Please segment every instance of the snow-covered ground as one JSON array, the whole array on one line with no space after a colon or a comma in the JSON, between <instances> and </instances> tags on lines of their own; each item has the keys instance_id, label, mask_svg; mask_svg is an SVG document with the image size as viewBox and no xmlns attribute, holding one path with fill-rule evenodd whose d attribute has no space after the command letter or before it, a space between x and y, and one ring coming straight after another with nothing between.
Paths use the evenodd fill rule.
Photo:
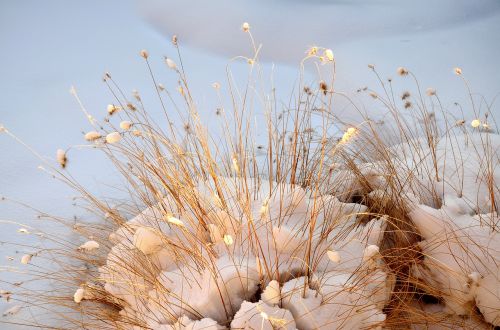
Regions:
<instances>
[{"instance_id":1,"label":"snow-covered ground","mask_svg":"<svg viewBox=\"0 0 500 330\"><path fill-rule=\"evenodd\" d=\"M210 84L215 81L224 81L227 58L248 51L248 45L239 28L243 21L249 21L257 41L263 44L263 59L276 63L275 82L286 98L297 75L296 64L308 46L316 44L333 49L337 60L338 74L338 89L352 90L376 82L365 65L373 62L383 75L394 76L396 67L403 65L412 69L418 76L423 86L434 86L448 105L457 100L466 103L465 87L452 73L452 67L460 66L475 92L482 93L490 101L500 90L500 75L498 33L500 29L500 4L496 1L407 1L259 1L250 3L242 1L221 1L207 5L201 0L194 3L147 1L90 1L80 2L27 0L0 3L0 41L2 45L0 87L2 102L0 106L0 122L43 155L53 158L57 149L81 143L85 120L79 114L76 102L67 90L74 84L91 113L101 113L112 98L101 81L103 72L110 71L127 91L138 89L147 95L153 91L147 69L138 54L140 49L148 49L155 70L164 82L173 86L161 61L163 55L174 56L174 50L169 41L171 34L178 34L183 46L183 58L201 109L212 105ZM26 202L46 212L73 216L72 192L36 168L41 163L22 147L0 134L0 195ZM84 185L102 194L114 194L113 190L100 184L116 184L112 169L96 152L71 151L70 170ZM43 224L32 212L7 201L0 201L0 221L16 221L31 225ZM9 245L0 245L0 264L22 268L21 256L31 251ZM19 225L0 224L0 240L32 245L29 236L18 234ZM12 276L0 271L0 279L12 280ZM0 312L11 306L0 300ZM159 105L150 100L151 109ZM498 110L492 114L499 120Z\"/></svg>"}]
</instances>

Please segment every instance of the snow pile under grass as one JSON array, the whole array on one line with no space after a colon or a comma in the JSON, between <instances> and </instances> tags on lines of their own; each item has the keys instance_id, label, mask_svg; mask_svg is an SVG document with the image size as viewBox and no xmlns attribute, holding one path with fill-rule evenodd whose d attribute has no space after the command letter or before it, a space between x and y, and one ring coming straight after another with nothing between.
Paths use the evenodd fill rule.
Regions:
<instances>
[{"instance_id":1,"label":"snow pile under grass","mask_svg":"<svg viewBox=\"0 0 500 330\"><path fill-rule=\"evenodd\" d=\"M348 195L341 188L351 187L350 194L361 192L363 188L352 173L344 171L336 175L333 194L318 195L301 187L262 180L245 195L240 194L244 181L234 178L220 178L226 192L224 204L214 195L215 187L202 182L191 192L207 212L201 226L194 209L173 215L166 205L172 205L168 198L144 211L109 236L114 244L100 273L108 293L115 297L122 308L124 328L179 329L349 329L381 328L386 318L383 309L389 302L395 281L379 252L388 220L384 215L362 219L357 216L368 210L366 205L340 202L334 195L344 198ZM443 299L446 306L445 313L471 315L475 305L489 324L500 325L500 238L497 230L500 219L492 211L492 199L499 200L500 169L484 167L492 157L499 158L500 138L495 135L477 134L438 143L433 158L430 148L408 144L393 147L393 163L398 181L407 183L397 193L407 209L407 215L422 238L418 245L422 252L422 259L414 263L411 274L432 289L429 293ZM364 194L373 199L381 198L395 186L390 184L381 162L361 164L360 168L372 189ZM137 326L128 326L126 320L137 321Z\"/></svg>"},{"instance_id":2,"label":"snow pile under grass","mask_svg":"<svg viewBox=\"0 0 500 330\"><path fill-rule=\"evenodd\" d=\"M422 253L422 261L414 265L411 273L421 280L423 290L444 300L446 313L469 316L474 314L474 307L478 308L485 321L496 326L500 326L500 218L494 206L498 207L500 199L500 135L479 133L472 135L452 136L442 140L436 146L434 156L432 150L423 139L392 147L391 163L395 171L388 180L387 164L383 161L363 164L359 167L372 190L367 196L380 200L395 193L390 191L394 185L389 184L389 180L403 182L396 193L405 204L409 217L422 239L418 245ZM339 187L353 186L356 194L367 188L351 173L344 171L340 177L344 185L337 185L336 194L343 195Z\"/></svg>"},{"instance_id":3,"label":"snow pile under grass","mask_svg":"<svg viewBox=\"0 0 500 330\"><path fill-rule=\"evenodd\" d=\"M202 184L195 190L202 201L213 204L212 211L207 217L207 230L196 228L187 220L192 215L187 212L171 221L172 216L162 203L149 208L111 234L110 238L115 244L108 256L106 264L100 270L107 292L120 300L123 307L121 314L124 319L133 319L151 329L198 329L202 324L210 329L228 328L239 329L251 328L268 329L330 329L336 327L355 329L381 324L385 318L382 308L388 301L391 289L386 287L387 274L378 249L386 223L386 218L376 218L363 225L357 222L357 214L366 210L365 206L353 203L342 203L332 196L315 196L299 187L262 181L251 204L251 212L244 212L236 198L227 198L228 207L221 207L210 193L211 187ZM311 245L312 262L310 274L307 278L305 258L309 241ZM227 178L225 184L235 189L242 181ZM315 219L311 242L308 240L311 217ZM189 320L200 320L197 324ZM314 204L316 211L312 214Z\"/></svg>"}]
</instances>

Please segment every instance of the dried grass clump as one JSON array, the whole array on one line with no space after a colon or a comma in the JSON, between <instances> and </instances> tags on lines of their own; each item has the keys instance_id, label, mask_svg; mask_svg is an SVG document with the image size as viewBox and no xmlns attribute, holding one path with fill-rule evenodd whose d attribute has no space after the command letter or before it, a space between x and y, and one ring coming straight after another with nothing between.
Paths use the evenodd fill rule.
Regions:
<instances>
[{"instance_id":1,"label":"dried grass clump","mask_svg":"<svg viewBox=\"0 0 500 330\"><path fill-rule=\"evenodd\" d=\"M249 77L243 88L237 88L229 66L227 85L213 84L221 104L214 111L219 127L204 124L187 81L177 36L172 41L178 52L177 64L169 56L165 63L178 80L177 94L169 92L158 80L150 66L151 54L141 50L166 121L154 121L137 91L129 98L107 72L103 80L115 98L107 109L108 116L101 123L81 107L91 126L84 139L109 157L118 172L125 178L130 201L114 204L87 191L70 177L72 148L56 155L60 167L45 163L46 171L75 188L85 202L85 209L93 214L93 222L77 223L43 214L47 218L68 226L82 238L79 242L68 241L51 233L43 233L55 248L38 251L29 257L58 263L55 270L41 263L31 271L34 279L53 282L53 289L33 290L21 287L9 296L18 295L58 319L55 329L170 329L166 324L176 324L175 329L222 328L226 327L279 329L292 328L416 328L432 324L448 328L488 328L473 299L455 302L461 307L468 303L467 319L449 315L442 307L461 297L427 276L417 276L427 270L433 256L428 244L447 245L454 238L425 236L418 224L416 213L422 205L437 211L463 200L468 216L480 216L480 227L495 235L498 231L498 188L495 177L499 163L498 151L494 149L494 123L488 122L488 110L477 109L471 94L473 124L467 128L465 113L455 116L444 108L435 89L428 89L425 99L412 72L402 67L397 70L402 77L415 79L416 97L406 91L401 102L395 97L392 84L380 81L380 91L361 89L388 110L383 129L343 93L335 92L335 59L331 50L312 46L301 64L301 78L306 65L324 65L329 77L319 77L316 89L300 81L289 105L281 109L272 88L268 94L261 79L263 71L258 60L260 48L255 45L248 22L241 29L249 35L255 54L232 59L249 63ZM362 119L360 124L345 122L334 113L336 98L347 98ZM479 158L476 181L481 190L468 189L471 183L463 153L463 143ZM203 295L183 295L196 285L218 287L207 313L201 312ZM264 109L266 130L264 140L254 130L255 108ZM474 257L494 262L499 258L483 248L474 251ZM330 323L318 324L333 305L338 313ZM177 278L188 285L181 290L170 284ZM50 326L35 319L24 322L41 327ZM465 228L455 229L461 243ZM319 299L312 309L302 303ZM478 284L481 279L473 276L468 285ZM439 263L434 265L438 270L450 265ZM41 233L39 229L29 228L31 234ZM464 265L465 276L473 273ZM368 66L380 78L373 65ZM75 89L71 91L81 104Z\"/></svg>"}]
</instances>

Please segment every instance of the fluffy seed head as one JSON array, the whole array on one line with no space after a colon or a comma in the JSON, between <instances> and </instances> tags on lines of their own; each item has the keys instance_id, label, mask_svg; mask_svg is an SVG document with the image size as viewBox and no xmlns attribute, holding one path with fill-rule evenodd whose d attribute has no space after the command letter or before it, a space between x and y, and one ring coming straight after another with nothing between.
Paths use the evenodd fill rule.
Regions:
<instances>
[{"instance_id":1,"label":"fluffy seed head","mask_svg":"<svg viewBox=\"0 0 500 330\"><path fill-rule=\"evenodd\" d=\"M333 51L330 49L326 49L324 53L325 57L329 60L327 61L333 61L334 59Z\"/></svg>"},{"instance_id":2,"label":"fluffy seed head","mask_svg":"<svg viewBox=\"0 0 500 330\"><path fill-rule=\"evenodd\" d=\"M78 288L74 294L74 300L76 303L80 303L83 299L84 295L85 292L83 288Z\"/></svg>"},{"instance_id":3,"label":"fluffy seed head","mask_svg":"<svg viewBox=\"0 0 500 330\"><path fill-rule=\"evenodd\" d=\"M325 81L320 81L319 86L321 92L325 95L328 93L328 86Z\"/></svg>"},{"instance_id":4,"label":"fluffy seed head","mask_svg":"<svg viewBox=\"0 0 500 330\"><path fill-rule=\"evenodd\" d=\"M21 228L17 230L19 231L18 232L22 234L29 234L29 231L25 228Z\"/></svg>"},{"instance_id":5,"label":"fluffy seed head","mask_svg":"<svg viewBox=\"0 0 500 330\"><path fill-rule=\"evenodd\" d=\"M30 254L25 254L27 255L23 255L23 257L21 259L21 263L23 264L27 264L31 261L32 257L32 255Z\"/></svg>"},{"instance_id":6,"label":"fluffy seed head","mask_svg":"<svg viewBox=\"0 0 500 330\"><path fill-rule=\"evenodd\" d=\"M172 224L177 226L182 227L184 226L184 223L179 219L171 215L168 215L167 217L167 221Z\"/></svg>"},{"instance_id":7,"label":"fluffy seed head","mask_svg":"<svg viewBox=\"0 0 500 330\"><path fill-rule=\"evenodd\" d=\"M223 240L226 245L228 245L228 246L233 244L234 242L233 237L231 235L227 234L223 236Z\"/></svg>"},{"instance_id":8,"label":"fluffy seed head","mask_svg":"<svg viewBox=\"0 0 500 330\"><path fill-rule=\"evenodd\" d=\"M462 69L458 67L455 67L454 69L454 73L457 75L462 75Z\"/></svg>"},{"instance_id":9,"label":"fluffy seed head","mask_svg":"<svg viewBox=\"0 0 500 330\"><path fill-rule=\"evenodd\" d=\"M239 173L239 169L238 160L235 155L234 157L233 155L232 160L232 164L233 170L237 173Z\"/></svg>"},{"instance_id":10,"label":"fluffy seed head","mask_svg":"<svg viewBox=\"0 0 500 330\"><path fill-rule=\"evenodd\" d=\"M118 106L112 105L114 104L109 104L107 107L107 111L109 115L113 115L116 112L120 110L120 107Z\"/></svg>"},{"instance_id":11,"label":"fluffy seed head","mask_svg":"<svg viewBox=\"0 0 500 330\"><path fill-rule=\"evenodd\" d=\"M165 62L170 69L175 70L177 69L177 65L176 64L173 60L169 58L165 58Z\"/></svg>"},{"instance_id":12,"label":"fluffy seed head","mask_svg":"<svg viewBox=\"0 0 500 330\"><path fill-rule=\"evenodd\" d=\"M140 55L142 57L146 59L150 56L149 55L147 51L148 50L141 50Z\"/></svg>"},{"instance_id":13,"label":"fluffy seed head","mask_svg":"<svg viewBox=\"0 0 500 330\"><path fill-rule=\"evenodd\" d=\"M436 90L433 88L427 88L426 93L428 96L432 96L436 95Z\"/></svg>"},{"instance_id":14,"label":"fluffy seed head","mask_svg":"<svg viewBox=\"0 0 500 330\"><path fill-rule=\"evenodd\" d=\"M397 70L397 72L400 76L404 76L408 75L409 71L407 69L403 67L399 67Z\"/></svg>"},{"instance_id":15,"label":"fluffy seed head","mask_svg":"<svg viewBox=\"0 0 500 330\"><path fill-rule=\"evenodd\" d=\"M249 32L250 28L250 26L248 22L244 22L241 27L241 29L245 32Z\"/></svg>"},{"instance_id":16,"label":"fluffy seed head","mask_svg":"<svg viewBox=\"0 0 500 330\"><path fill-rule=\"evenodd\" d=\"M314 56L316 55L318 51L318 47L317 46L314 46L310 47L306 53L309 55L307 56Z\"/></svg>"},{"instance_id":17,"label":"fluffy seed head","mask_svg":"<svg viewBox=\"0 0 500 330\"><path fill-rule=\"evenodd\" d=\"M112 144L119 142L121 139L122 138L119 132L111 132L113 133L109 133L106 137L106 142Z\"/></svg>"},{"instance_id":18,"label":"fluffy seed head","mask_svg":"<svg viewBox=\"0 0 500 330\"><path fill-rule=\"evenodd\" d=\"M86 133L84 137L86 141L91 141L91 142L101 138L102 136L101 134L95 131L91 131L87 133Z\"/></svg>"},{"instance_id":19,"label":"fluffy seed head","mask_svg":"<svg viewBox=\"0 0 500 330\"><path fill-rule=\"evenodd\" d=\"M129 130L131 128L132 124L130 121L124 121L120 122L120 128L123 130Z\"/></svg>"},{"instance_id":20,"label":"fluffy seed head","mask_svg":"<svg viewBox=\"0 0 500 330\"><path fill-rule=\"evenodd\" d=\"M469 273L468 278L472 283L477 285L479 282L481 278L481 276L478 272L474 272L470 274Z\"/></svg>"},{"instance_id":21,"label":"fluffy seed head","mask_svg":"<svg viewBox=\"0 0 500 330\"><path fill-rule=\"evenodd\" d=\"M481 125L481 121L479 119L475 119L471 121L471 125L473 128L477 128Z\"/></svg>"},{"instance_id":22,"label":"fluffy seed head","mask_svg":"<svg viewBox=\"0 0 500 330\"><path fill-rule=\"evenodd\" d=\"M57 161L63 169L64 167L65 169L67 162L66 152L62 149L58 149L56 153L56 157Z\"/></svg>"}]
</instances>

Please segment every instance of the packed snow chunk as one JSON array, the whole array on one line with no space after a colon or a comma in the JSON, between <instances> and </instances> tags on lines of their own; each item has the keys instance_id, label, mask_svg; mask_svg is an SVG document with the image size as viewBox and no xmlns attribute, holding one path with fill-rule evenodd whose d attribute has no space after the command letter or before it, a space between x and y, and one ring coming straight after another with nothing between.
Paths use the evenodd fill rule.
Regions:
<instances>
[{"instance_id":1,"label":"packed snow chunk","mask_svg":"<svg viewBox=\"0 0 500 330\"><path fill-rule=\"evenodd\" d=\"M161 250L163 245L163 241L160 233L153 228L145 227L141 227L136 230L133 239L133 243L135 247L147 255L155 253Z\"/></svg>"},{"instance_id":2,"label":"packed snow chunk","mask_svg":"<svg viewBox=\"0 0 500 330\"><path fill-rule=\"evenodd\" d=\"M99 268L100 278L105 284L104 286L105 290L115 297L123 300L134 309L144 304L148 293L151 288L151 283L161 271L147 258L129 242L124 241L124 243L117 244L111 250L107 258L106 265Z\"/></svg>"},{"instance_id":3,"label":"packed snow chunk","mask_svg":"<svg viewBox=\"0 0 500 330\"><path fill-rule=\"evenodd\" d=\"M363 261L369 261L379 254L379 247L375 245L370 245L366 247L363 254Z\"/></svg>"},{"instance_id":4,"label":"packed snow chunk","mask_svg":"<svg viewBox=\"0 0 500 330\"><path fill-rule=\"evenodd\" d=\"M244 301L241 306L240 310L236 314L231 324L231 329L242 329L279 330L291 330L296 329L296 325L292 315L288 310L280 308L276 306L270 306L261 301L254 303Z\"/></svg>"},{"instance_id":5,"label":"packed snow chunk","mask_svg":"<svg viewBox=\"0 0 500 330\"><path fill-rule=\"evenodd\" d=\"M499 272L495 273L497 274L491 273L482 278L477 281L477 285L475 289L475 302L481 313L484 317L485 321L494 325L495 326L500 326L500 285Z\"/></svg>"},{"instance_id":6,"label":"packed snow chunk","mask_svg":"<svg viewBox=\"0 0 500 330\"><path fill-rule=\"evenodd\" d=\"M100 247L99 243L93 240L90 240L79 246L78 250L89 252L96 250Z\"/></svg>"},{"instance_id":7,"label":"packed snow chunk","mask_svg":"<svg viewBox=\"0 0 500 330\"><path fill-rule=\"evenodd\" d=\"M378 246L381 242L387 224L385 216L380 218L370 220L366 225L354 226L338 233L331 232L331 242L325 250L324 256L318 265L318 270L327 272L333 270L347 274L351 274L361 267L367 266L372 267L379 264L383 264L382 258L371 258L378 255Z\"/></svg>"},{"instance_id":8,"label":"packed snow chunk","mask_svg":"<svg viewBox=\"0 0 500 330\"><path fill-rule=\"evenodd\" d=\"M220 323L224 323L239 310L241 303L245 300L250 300L255 294L258 288L259 276L254 263L250 263L246 258L223 256L214 265L198 271L187 265L173 271L161 273L157 281L162 285L150 291L150 309L160 309L164 315L164 321L168 320L170 315L185 315L192 318L201 316L210 318Z\"/></svg>"},{"instance_id":9,"label":"packed snow chunk","mask_svg":"<svg viewBox=\"0 0 500 330\"><path fill-rule=\"evenodd\" d=\"M283 225L284 226L278 227L273 227L273 235L275 243L276 249L281 252L291 253L297 250L303 241L297 237L297 232L290 229Z\"/></svg>"},{"instance_id":10,"label":"packed snow chunk","mask_svg":"<svg viewBox=\"0 0 500 330\"><path fill-rule=\"evenodd\" d=\"M335 263L339 263L341 260L339 252L337 251L328 250L327 253L328 259L333 262Z\"/></svg>"},{"instance_id":11,"label":"packed snow chunk","mask_svg":"<svg viewBox=\"0 0 500 330\"><path fill-rule=\"evenodd\" d=\"M269 283L263 292L262 291L261 297L262 301L271 306L279 304L281 299L280 286L279 282L275 280L273 280L269 282Z\"/></svg>"},{"instance_id":12,"label":"packed snow chunk","mask_svg":"<svg viewBox=\"0 0 500 330\"><path fill-rule=\"evenodd\" d=\"M419 244L424 256L423 263L415 265L412 270L413 274L441 293L448 311L461 315L469 315L474 303L489 322L496 326L500 325L500 278L500 233L493 231L485 220L492 218L492 216L470 216L466 214L459 214L454 210L447 207L438 210L421 205L409 214L411 219L424 239ZM498 221L498 217L494 221Z\"/></svg>"},{"instance_id":13,"label":"packed snow chunk","mask_svg":"<svg viewBox=\"0 0 500 330\"><path fill-rule=\"evenodd\" d=\"M429 206L436 207L435 196L432 192L436 192L436 196L459 196L462 200L457 204L449 198L443 202L448 203L451 208L467 213L472 209L477 213L485 213L490 211L492 202L500 200L500 190L493 188L500 186L500 167L496 166L490 167L488 159L498 159L500 155L500 135L487 133L477 133L479 134L457 136L452 139L441 139L436 147L435 153L430 150L425 141L415 141L415 143L407 143L399 145L393 148L395 155L408 155L398 160L401 164L401 170L398 175L402 176L415 175L415 173L421 173L412 184L414 192L418 192L422 202ZM416 145L423 146L421 150L413 150ZM413 158L416 153L423 156ZM433 159L432 154L435 154L436 165Z\"/></svg>"},{"instance_id":14,"label":"packed snow chunk","mask_svg":"<svg viewBox=\"0 0 500 330\"><path fill-rule=\"evenodd\" d=\"M221 330L226 328L222 326L215 321L209 318L204 318L200 320L192 320L186 316L183 316L178 319L176 323L172 325L168 325L164 324L154 328L157 330Z\"/></svg>"},{"instance_id":15,"label":"packed snow chunk","mask_svg":"<svg viewBox=\"0 0 500 330\"><path fill-rule=\"evenodd\" d=\"M327 296L322 294L322 289L318 283L308 283L304 284L305 277L294 279L284 284L282 291L282 306L291 312L299 329L309 330L318 329L322 330L333 329L363 329L381 326L386 317L382 311L370 298L365 292L359 291L355 285L351 286L347 286L344 282L347 276L343 275L339 275L336 285L330 285Z\"/></svg>"}]
</instances>

